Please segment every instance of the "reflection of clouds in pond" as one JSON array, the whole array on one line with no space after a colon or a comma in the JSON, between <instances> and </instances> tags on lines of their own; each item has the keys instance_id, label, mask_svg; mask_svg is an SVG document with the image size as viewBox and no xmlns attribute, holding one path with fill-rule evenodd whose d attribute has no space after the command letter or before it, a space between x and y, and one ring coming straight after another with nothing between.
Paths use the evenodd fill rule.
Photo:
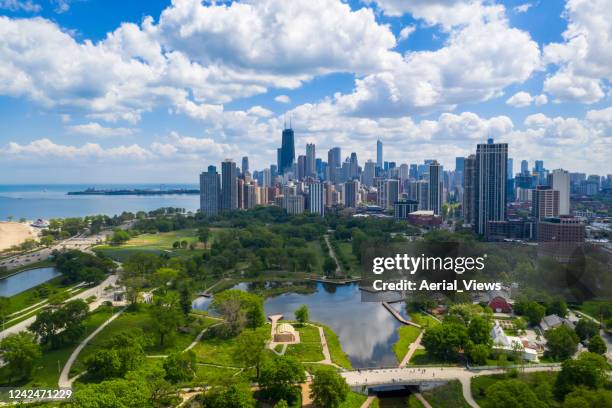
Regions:
<instances>
[{"instance_id":1,"label":"reflection of clouds in pond","mask_svg":"<svg viewBox=\"0 0 612 408\"><path fill-rule=\"evenodd\" d=\"M305 295L293 293L267 299L264 306L267 314L283 314L286 319L293 319L295 310L304 303L308 306L311 320L321 322L329 326L338 336L343 349L348 355L354 366L359 367L379 365L397 364L392 349L392 345L397 339L396 330L400 324L378 303L372 302L362 302L360 292L357 285L351 285L337 286L335 292L323 290L323 285L318 284L316 293Z\"/></svg>"}]
</instances>

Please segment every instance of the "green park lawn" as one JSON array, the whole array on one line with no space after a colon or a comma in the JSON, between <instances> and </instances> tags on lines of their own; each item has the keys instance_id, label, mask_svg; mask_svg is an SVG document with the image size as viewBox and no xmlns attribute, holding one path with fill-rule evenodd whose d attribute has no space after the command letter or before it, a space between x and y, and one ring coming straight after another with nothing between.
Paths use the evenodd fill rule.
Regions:
<instances>
[{"instance_id":1,"label":"green park lawn","mask_svg":"<svg viewBox=\"0 0 612 408\"><path fill-rule=\"evenodd\" d=\"M360 408L363 403L367 398L366 396L355 392L351 392L347 395L347 399L338 407L341 408Z\"/></svg>"},{"instance_id":2,"label":"green park lawn","mask_svg":"<svg viewBox=\"0 0 612 408\"><path fill-rule=\"evenodd\" d=\"M408 351L410 344L414 342L420 333L422 331L416 327L407 325L403 325L398 328L398 338L397 342L393 346L393 350L395 354L398 361L402 361L402 360Z\"/></svg>"},{"instance_id":3,"label":"green park lawn","mask_svg":"<svg viewBox=\"0 0 612 408\"><path fill-rule=\"evenodd\" d=\"M34 370L31 380L26 384L22 386L36 387L56 388L60 372L72 352L79 342L54 350L48 350L44 349L42 358L40 362ZM85 327L85 331L79 340L83 339L110 317L117 310L104 306L97 309L88 316L84 323ZM8 380L5 367L0 368L0 382L5 385Z\"/></svg>"},{"instance_id":4,"label":"green park lawn","mask_svg":"<svg viewBox=\"0 0 612 408\"><path fill-rule=\"evenodd\" d=\"M65 290L73 284L67 285L62 283L63 278L62 276L58 276L45 283L26 290L10 297L10 304L8 312L10 314L21 310L32 305L45 300L48 296L39 296L39 289L44 285L48 292L48 295L58 293Z\"/></svg>"},{"instance_id":5,"label":"green park lawn","mask_svg":"<svg viewBox=\"0 0 612 408\"><path fill-rule=\"evenodd\" d=\"M453 380L444 385L431 390L424 391L422 394L425 399L432 407L441 408L468 408L470 407L465 400L463 396L461 383L457 380ZM409 398L415 398L413 395Z\"/></svg>"},{"instance_id":6,"label":"green park lawn","mask_svg":"<svg viewBox=\"0 0 612 408\"><path fill-rule=\"evenodd\" d=\"M236 359L236 338L222 338L205 335L199 343L192 349L196 355L197 363L213 364L230 367L244 367L244 364ZM257 329L266 333L269 337L270 331L270 326L266 325Z\"/></svg>"},{"instance_id":7,"label":"green park lawn","mask_svg":"<svg viewBox=\"0 0 612 408\"><path fill-rule=\"evenodd\" d=\"M359 261L352 251L352 246L351 242L341 241L337 241L339 250L342 255L347 261L350 267L350 271L348 271L347 275L358 276L361 274L361 267ZM340 261L340 258L337 260Z\"/></svg>"},{"instance_id":8,"label":"green park lawn","mask_svg":"<svg viewBox=\"0 0 612 408\"><path fill-rule=\"evenodd\" d=\"M197 335L204 328L219 322L217 320L211 319L201 315L192 315L196 319L188 326L189 332L180 332L175 334L166 340L164 345L160 345L158 336L152 332L152 325L151 318L148 313L146 305L140 305L138 311L126 311L107 326L90 342L84 347L74 364L71 375L76 375L85 369L85 362L88 357L100 348L104 346L116 333L136 329L141 329L147 338L149 344L144 351L148 355L166 355L177 351L181 351L191 344Z\"/></svg>"},{"instance_id":9,"label":"green park lawn","mask_svg":"<svg viewBox=\"0 0 612 408\"><path fill-rule=\"evenodd\" d=\"M343 350L336 334L331 329L326 326L318 322L313 324L315 324L323 327L326 339L331 356L332 362L344 368L349 369L353 368L351 363L347 355Z\"/></svg>"},{"instance_id":10,"label":"green park lawn","mask_svg":"<svg viewBox=\"0 0 612 408\"><path fill-rule=\"evenodd\" d=\"M172 248L175 241L187 241L188 245L192 243L198 243L197 233L197 229L186 229L175 231L151 234L147 233L136 236L120 246L104 245L98 246L94 249L116 260L122 261L135 252L148 252L158 254L165 252L173 256L188 256L204 252L200 245L198 249L192 250L188 248L178 249ZM218 230L213 229L208 243L208 247L212 243Z\"/></svg>"},{"instance_id":11,"label":"green park lawn","mask_svg":"<svg viewBox=\"0 0 612 408\"><path fill-rule=\"evenodd\" d=\"M317 362L323 360L324 358L319 332L317 327L306 325L301 326L296 324L294 327L298 330L300 337L300 344L289 345L286 352L286 355L296 357L299 361L306 362Z\"/></svg>"}]
</instances>

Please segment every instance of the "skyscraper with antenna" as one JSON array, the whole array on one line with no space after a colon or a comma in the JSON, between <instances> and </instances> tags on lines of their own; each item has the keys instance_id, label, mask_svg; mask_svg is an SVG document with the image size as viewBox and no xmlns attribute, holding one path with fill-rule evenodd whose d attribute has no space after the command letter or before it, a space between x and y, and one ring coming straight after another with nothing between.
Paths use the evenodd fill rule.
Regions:
<instances>
[{"instance_id":1,"label":"skyscraper with antenna","mask_svg":"<svg viewBox=\"0 0 612 408\"><path fill-rule=\"evenodd\" d=\"M295 160L295 147L294 132L292 128L291 119L291 115L290 117L289 128L287 128L286 123L286 117L284 123L284 129L282 132L282 141L280 154L279 171L280 174L284 174L291 171Z\"/></svg>"}]
</instances>

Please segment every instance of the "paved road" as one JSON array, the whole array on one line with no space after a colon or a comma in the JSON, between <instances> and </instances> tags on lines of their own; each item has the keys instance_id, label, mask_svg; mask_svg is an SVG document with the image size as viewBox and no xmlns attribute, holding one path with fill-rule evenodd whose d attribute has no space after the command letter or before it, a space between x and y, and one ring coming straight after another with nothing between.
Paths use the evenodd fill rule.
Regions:
<instances>
[{"instance_id":1,"label":"paved road","mask_svg":"<svg viewBox=\"0 0 612 408\"><path fill-rule=\"evenodd\" d=\"M337 277L338 276L342 275L342 269L339 262L337 258L334 250L329 240L329 236L325 233L324 238L326 243L329 251L330 256L333 258L336 264L336 269L335 273Z\"/></svg>"},{"instance_id":2,"label":"paved road","mask_svg":"<svg viewBox=\"0 0 612 408\"><path fill-rule=\"evenodd\" d=\"M104 291L104 288L110 285L114 285L118 279L117 275L109 275L103 282L96 286L86 290L68 299L69 300L82 299L86 299L91 296L96 296L97 298L95 301L89 304L89 309L94 310L105 301L110 299L101 297ZM36 320L36 315L29 318L10 327L5 330L0 332L0 340L11 334L27 330L30 325Z\"/></svg>"}]
</instances>

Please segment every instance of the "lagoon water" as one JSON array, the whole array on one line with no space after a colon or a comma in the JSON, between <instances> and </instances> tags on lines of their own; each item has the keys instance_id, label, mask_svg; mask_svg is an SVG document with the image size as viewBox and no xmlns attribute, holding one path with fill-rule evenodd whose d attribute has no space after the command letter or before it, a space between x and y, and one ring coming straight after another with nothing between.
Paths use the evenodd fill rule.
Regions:
<instances>
[{"instance_id":1,"label":"lagoon water","mask_svg":"<svg viewBox=\"0 0 612 408\"><path fill-rule=\"evenodd\" d=\"M145 184L111 185L107 184L90 184L86 185L76 184L52 184L50 185L0 185L0 220L6 220L10 215L15 219L25 218L29 220L74 217L102 214L111 216L120 214L124 211L149 211L164 207L172 207L183 208L189 211L195 211L199 206L199 195L125 196L89 196L85 195L77 196L65 195L70 191L81 191L88 188L105 189L159 189L161 185ZM195 189L200 188L195 184L164 184L163 188L185 188Z\"/></svg>"},{"instance_id":2,"label":"lagoon water","mask_svg":"<svg viewBox=\"0 0 612 408\"><path fill-rule=\"evenodd\" d=\"M286 319L294 319L294 311L303 304L307 305L309 309L310 320L317 321L329 326L338 336L343 349L347 354L355 368L375 367L384 366L396 366L397 362L391 346L398 340L397 330L400 325L379 302L362 302L360 292L357 284L340 285L317 283L315 292L310 294L287 293L282 295L266 299L264 306L266 315L277 314L283 314ZM211 299L199 298L194 303L194 309L206 310ZM243 290L248 290L248 284L242 283L234 287Z\"/></svg>"},{"instance_id":3,"label":"lagoon water","mask_svg":"<svg viewBox=\"0 0 612 408\"><path fill-rule=\"evenodd\" d=\"M9 297L41 284L62 274L53 267L46 267L44 268L37 268L24 271L0 280L0 296Z\"/></svg>"}]
</instances>

